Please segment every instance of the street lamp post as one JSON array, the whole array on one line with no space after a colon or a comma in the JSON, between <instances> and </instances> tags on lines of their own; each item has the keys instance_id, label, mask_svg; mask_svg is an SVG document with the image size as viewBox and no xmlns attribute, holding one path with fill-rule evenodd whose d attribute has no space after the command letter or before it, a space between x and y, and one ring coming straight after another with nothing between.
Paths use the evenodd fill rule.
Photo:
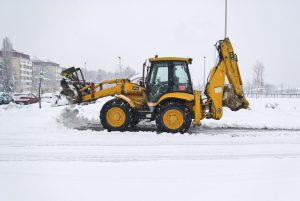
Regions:
<instances>
[{"instance_id":1,"label":"street lamp post","mask_svg":"<svg viewBox=\"0 0 300 201\"><path fill-rule=\"evenodd\" d=\"M121 75L122 72L122 66L121 57L118 57L119 61L119 71Z\"/></svg>"},{"instance_id":2,"label":"street lamp post","mask_svg":"<svg viewBox=\"0 0 300 201\"><path fill-rule=\"evenodd\" d=\"M205 92L205 86L206 82L205 84L206 74L205 69L206 71L205 67L206 69L206 58L204 55L203 59L204 57L204 69L203 82L203 87Z\"/></svg>"},{"instance_id":3,"label":"street lamp post","mask_svg":"<svg viewBox=\"0 0 300 201\"><path fill-rule=\"evenodd\" d=\"M227 0L225 0L225 39L227 36Z\"/></svg>"},{"instance_id":4,"label":"street lamp post","mask_svg":"<svg viewBox=\"0 0 300 201\"><path fill-rule=\"evenodd\" d=\"M86 72L87 74L86 65L86 61L84 62L85 70L85 80L86 78Z\"/></svg>"},{"instance_id":5,"label":"street lamp post","mask_svg":"<svg viewBox=\"0 0 300 201\"><path fill-rule=\"evenodd\" d=\"M44 73L45 72L41 71L39 77L39 107L41 110L41 89L42 81L44 78Z\"/></svg>"}]
</instances>

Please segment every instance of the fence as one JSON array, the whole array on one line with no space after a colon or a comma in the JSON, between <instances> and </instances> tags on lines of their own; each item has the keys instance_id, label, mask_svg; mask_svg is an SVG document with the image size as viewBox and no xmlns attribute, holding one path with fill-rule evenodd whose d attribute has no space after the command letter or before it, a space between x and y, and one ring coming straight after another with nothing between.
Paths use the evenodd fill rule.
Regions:
<instances>
[{"instance_id":1,"label":"fence","mask_svg":"<svg viewBox=\"0 0 300 201\"><path fill-rule=\"evenodd\" d=\"M276 94L267 94L259 93L261 94L255 93L245 93L245 96L249 98L300 98L300 93L292 93Z\"/></svg>"}]
</instances>

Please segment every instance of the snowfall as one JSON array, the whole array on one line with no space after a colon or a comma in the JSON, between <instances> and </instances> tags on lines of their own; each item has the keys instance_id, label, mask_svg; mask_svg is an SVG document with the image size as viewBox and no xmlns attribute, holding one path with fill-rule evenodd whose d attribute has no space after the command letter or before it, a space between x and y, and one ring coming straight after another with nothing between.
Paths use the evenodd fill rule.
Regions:
<instances>
[{"instance_id":1,"label":"snowfall","mask_svg":"<svg viewBox=\"0 0 300 201\"><path fill-rule=\"evenodd\" d=\"M37 104L23 106L14 104L0 105L0 201L129 201L157 201L164 200L181 201L185 200L224 201L300 201L300 99L286 99L282 98L272 99L249 99L250 109L235 112L225 109L222 120L203 120L201 127L191 127L188 133L182 134L157 133L155 122L142 122L128 132L109 132L103 129L99 122L99 112L102 106L108 100L104 98L92 104L52 107L50 103L43 102L40 110Z\"/></svg>"}]
</instances>

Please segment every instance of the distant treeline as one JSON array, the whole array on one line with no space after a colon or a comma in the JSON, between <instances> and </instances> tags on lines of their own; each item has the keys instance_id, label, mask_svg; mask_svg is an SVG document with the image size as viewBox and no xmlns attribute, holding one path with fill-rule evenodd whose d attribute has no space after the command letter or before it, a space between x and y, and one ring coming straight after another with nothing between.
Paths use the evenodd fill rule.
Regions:
<instances>
[{"instance_id":1,"label":"distant treeline","mask_svg":"<svg viewBox=\"0 0 300 201\"><path fill-rule=\"evenodd\" d=\"M86 81L89 82L99 83L100 82L104 80L114 79L121 78L127 78L129 79L134 76L138 74L135 70L130 67L127 67L120 70L114 72L101 69L95 70L86 70L86 72L84 68L81 69Z\"/></svg>"}]
</instances>

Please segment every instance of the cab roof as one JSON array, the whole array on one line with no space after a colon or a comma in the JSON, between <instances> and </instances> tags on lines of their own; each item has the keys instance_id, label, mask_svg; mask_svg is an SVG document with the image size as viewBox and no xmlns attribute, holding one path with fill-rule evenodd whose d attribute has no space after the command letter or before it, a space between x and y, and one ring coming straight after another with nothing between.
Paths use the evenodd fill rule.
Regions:
<instances>
[{"instance_id":1,"label":"cab roof","mask_svg":"<svg viewBox=\"0 0 300 201\"><path fill-rule=\"evenodd\" d=\"M162 61L184 61L190 64L192 63L192 58L188 58L174 57L156 57L154 58L149 58L150 63L151 62Z\"/></svg>"}]
</instances>

